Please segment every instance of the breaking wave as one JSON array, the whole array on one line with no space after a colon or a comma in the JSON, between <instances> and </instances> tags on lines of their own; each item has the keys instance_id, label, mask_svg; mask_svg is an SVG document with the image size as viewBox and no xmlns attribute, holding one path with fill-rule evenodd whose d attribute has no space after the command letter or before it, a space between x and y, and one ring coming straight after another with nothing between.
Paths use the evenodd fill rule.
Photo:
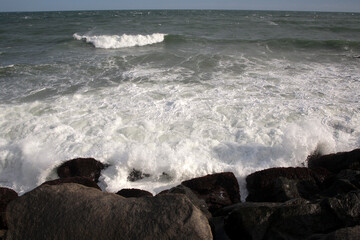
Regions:
<instances>
[{"instance_id":1,"label":"breaking wave","mask_svg":"<svg viewBox=\"0 0 360 240\"><path fill-rule=\"evenodd\" d=\"M163 42L166 35L161 33L156 33L149 35L130 35L124 34L120 36L118 35L93 35L95 36L87 35L80 35L76 33L72 36L77 40L83 40L94 45L95 48L111 49L124 48L138 46L143 46Z\"/></svg>"}]
</instances>

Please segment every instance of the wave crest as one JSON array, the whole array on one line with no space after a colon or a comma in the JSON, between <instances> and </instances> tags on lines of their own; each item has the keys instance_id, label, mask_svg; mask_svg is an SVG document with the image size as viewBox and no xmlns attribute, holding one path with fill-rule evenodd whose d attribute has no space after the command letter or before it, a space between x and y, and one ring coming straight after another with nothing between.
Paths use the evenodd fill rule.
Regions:
<instances>
[{"instance_id":1,"label":"wave crest","mask_svg":"<svg viewBox=\"0 0 360 240\"><path fill-rule=\"evenodd\" d=\"M88 43L91 43L94 47L99 48L108 49L127 48L125 47L143 46L163 42L165 38L166 34L159 33L155 33L150 35L130 35L124 34L120 36L118 35L99 35L95 36L85 35L80 35L76 33L72 36L77 40L84 40Z\"/></svg>"}]
</instances>

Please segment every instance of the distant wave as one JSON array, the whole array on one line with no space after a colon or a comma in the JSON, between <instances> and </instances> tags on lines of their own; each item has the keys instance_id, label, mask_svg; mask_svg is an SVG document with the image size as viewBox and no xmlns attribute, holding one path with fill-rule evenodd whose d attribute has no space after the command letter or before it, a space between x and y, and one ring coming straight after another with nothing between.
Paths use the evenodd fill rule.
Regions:
<instances>
[{"instance_id":1,"label":"distant wave","mask_svg":"<svg viewBox=\"0 0 360 240\"><path fill-rule=\"evenodd\" d=\"M93 35L95 36L87 35L80 35L76 33L72 36L77 40L85 40L87 43L91 43L94 47L99 48L108 49L127 48L125 47L143 46L163 42L165 38L166 34L159 33L155 33L150 35L130 35L124 34L120 36L118 35Z\"/></svg>"},{"instance_id":2,"label":"distant wave","mask_svg":"<svg viewBox=\"0 0 360 240\"><path fill-rule=\"evenodd\" d=\"M317 40L297 39L268 39L270 40L258 41L260 42L264 42L272 46L277 46L282 48L291 47L298 47L308 49L314 48L313 49L321 48L339 50L359 50L360 48L360 43L356 41L340 40Z\"/></svg>"}]
</instances>

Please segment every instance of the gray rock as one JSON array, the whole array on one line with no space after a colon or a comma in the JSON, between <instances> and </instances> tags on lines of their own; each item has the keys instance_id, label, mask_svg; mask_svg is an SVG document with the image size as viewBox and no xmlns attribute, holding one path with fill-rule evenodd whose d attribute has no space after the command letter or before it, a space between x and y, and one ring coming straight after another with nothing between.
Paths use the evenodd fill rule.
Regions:
<instances>
[{"instance_id":1,"label":"gray rock","mask_svg":"<svg viewBox=\"0 0 360 240\"><path fill-rule=\"evenodd\" d=\"M352 226L360 224L360 191L353 191L346 194L336 196L336 197L326 199L322 201L323 208L325 208L335 216L337 217L338 222L344 224L344 226Z\"/></svg>"},{"instance_id":2,"label":"gray rock","mask_svg":"<svg viewBox=\"0 0 360 240\"><path fill-rule=\"evenodd\" d=\"M239 187L238 182L235 176L232 172L222 172L220 173L211 174L201 177L195 178L181 182L183 183L181 184L191 189L199 198L203 199L207 203L209 211L212 213L224 207L240 202L240 191Z\"/></svg>"},{"instance_id":3,"label":"gray rock","mask_svg":"<svg viewBox=\"0 0 360 240\"><path fill-rule=\"evenodd\" d=\"M186 196L179 194L165 194L150 198L125 198L112 193L106 193L74 183L56 185L43 185L11 202L7 209L8 225L7 240L18 239L64 239L68 240L75 239L199 239L212 239L212 233L207 219L198 208L194 206Z\"/></svg>"},{"instance_id":4,"label":"gray rock","mask_svg":"<svg viewBox=\"0 0 360 240\"><path fill-rule=\"evenodd\" d=\"M44 182L43 184L52 185L57 185L65 183L75 183L83 185L87 187L91 187L100 190L102 189L90 178L86 177L81 177L75 176L77 177L73 177L61 178Z\"/></svg>"},{"instance_id":5,"label":"gray rock","mask_svg":"<svg viewBox=\"0 0 360 240\"><path fill-rule=\"evenodd\" d=\"M202 211L207 218L211 218L211 214L208 210L207 204L206 204L205 200L198 198L196 194L189 188L183 185L179 185L177 186L172 188L166 193L179 194L183 194L187 196L192 203Z\"/></svg>"}]
</instances>

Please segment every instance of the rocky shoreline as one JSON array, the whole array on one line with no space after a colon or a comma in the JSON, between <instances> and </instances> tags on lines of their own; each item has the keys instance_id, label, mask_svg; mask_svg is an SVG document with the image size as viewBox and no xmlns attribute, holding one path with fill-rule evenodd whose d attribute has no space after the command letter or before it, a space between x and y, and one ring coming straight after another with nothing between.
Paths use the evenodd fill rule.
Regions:
<instances>
[{"instance_id":1,"label":"rocky shoreline","mask_svg":"<svg viewBox=\"0 0 360 240\"><path fill-rule=\"evenodd\" d=\"M360 239L360 149L322 156L316 153L307 158L308 167L270 168L250 174L246 179L248 194L246 202L241 202L238 182L233 173L227 172L213 174L184 181L178 186L155 195L140 189L123 189L116 193L102 192L97 183L102 169L108 167L93 158L80 158L67 161L57 168L59 179L46 182L33 190L19 197L17 193L7 188L0 188L0 239L217 239L221 240L234 239L263 239L356 240ZM134 181L147 175L134 169L127 180Z\"/></svg>"}]
</instances>

